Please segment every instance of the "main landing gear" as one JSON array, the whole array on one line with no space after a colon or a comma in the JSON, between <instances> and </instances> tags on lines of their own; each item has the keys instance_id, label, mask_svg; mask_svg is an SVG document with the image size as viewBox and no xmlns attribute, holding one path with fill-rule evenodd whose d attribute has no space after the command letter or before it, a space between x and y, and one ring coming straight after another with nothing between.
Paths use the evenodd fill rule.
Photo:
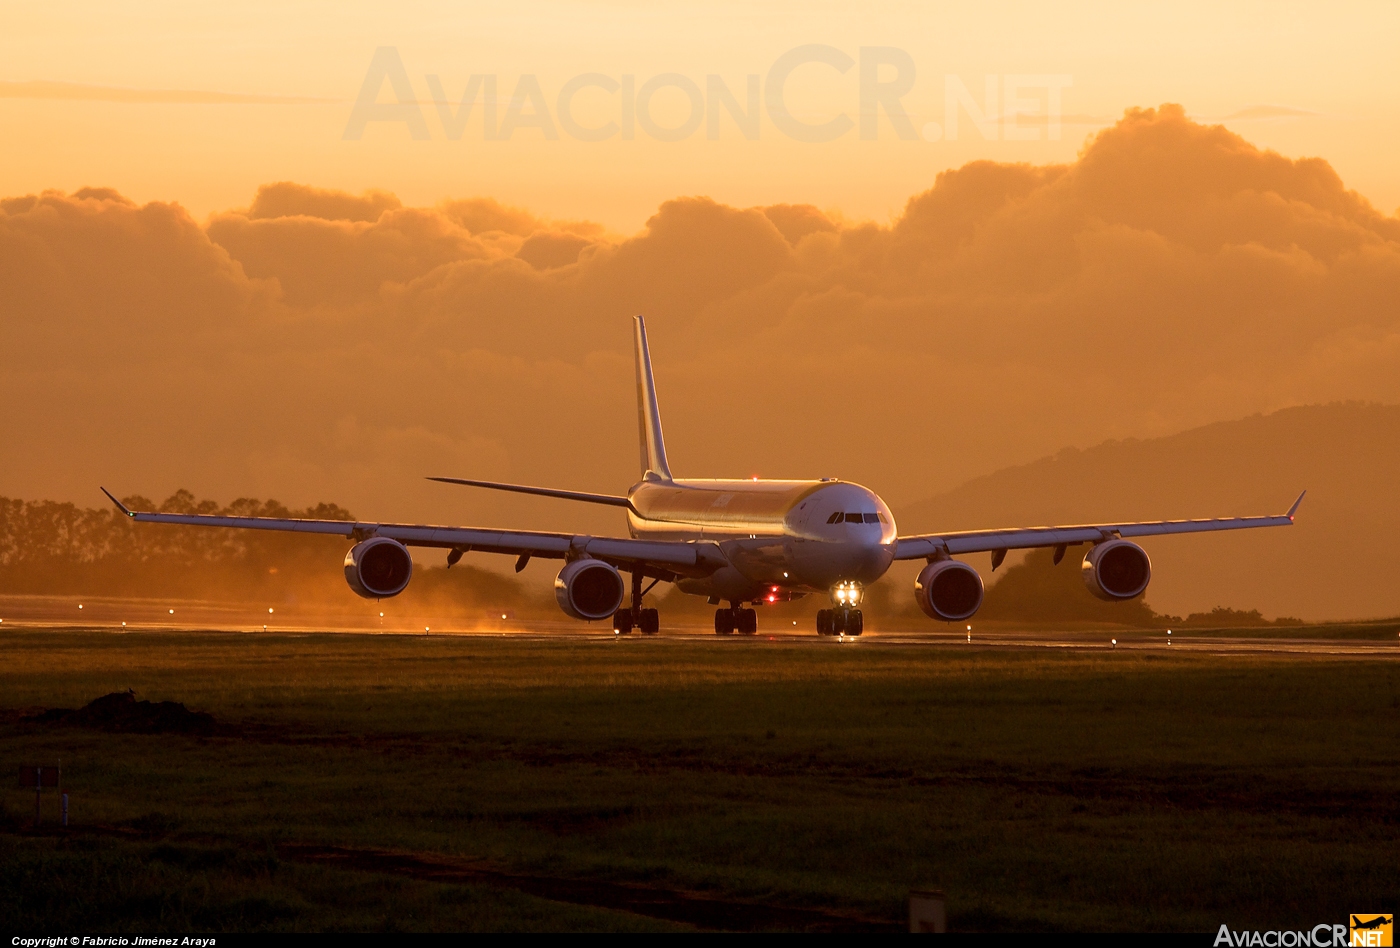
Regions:
<instances>
[{"instance_id":1,"label":"main landing gear","mask_svg":"<svg viewBox=\"0 0 1400 948\"><path fill-rule=\"evenodd\" d=\"M817 614L817 631L819 635L832 636L846 635L851 636L861 636L863 629L863 618L861 610L847 607L819 610Z\"/></svg>"},{"instance_id":2,"label":"main landing gear","mask_svg":"<svg viewBox=\"0 0 1400 948\"><path fill-rule=\"evenodd\" d=\"M755 634L757 630L757 620L756 611L750 608L742 608L736 603L732 603L732 607L728 609L717 609L715 613L715 633L721 635L728 635L737 632L741 634Z\"/></svg>"},{"instance_id":3,"label":"main landing gear","mask_svg":"<svg viewBox=\"0 0 1400 948\"><path fill-rule=\"evenodd\" d=\"M642 608L642 602L645 591L642 587L644 576L640 571L632 572L630 608L619 609L614 615L614 630L620 634L628 634L635 628L644 634L655 634L659 632L659 611L654 608ZM651 583L653 587L658 580Z\"/></svg>"}]
</instances>

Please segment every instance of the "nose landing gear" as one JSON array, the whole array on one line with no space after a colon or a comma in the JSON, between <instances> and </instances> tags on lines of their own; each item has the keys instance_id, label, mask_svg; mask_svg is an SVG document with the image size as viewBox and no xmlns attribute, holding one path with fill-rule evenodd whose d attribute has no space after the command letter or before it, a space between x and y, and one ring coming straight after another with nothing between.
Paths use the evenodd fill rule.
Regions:
<instances>
[{"instance_id":1,"label":"nose landing gear","mask_svg":"<svg viewBox=\"0 0 1400 948\"><path fill-rule=\"evenodd\" d=\"M817 631L819 635L834 636L840 635L859 636L863 633L863 616L861 610L847 607L819 610L817 614Z\"/></svg>"},{"instance_id":2,"label":"nose landing gear","mask_svg":"<svg viewBox=\"0 0 1400 948\"><path fill-rule=\"evenodd\" d=\"M755 634L757 630L757 620L756 611L750 608L741 608L735 603L731 609L717 609L715 613L715 633L721 635L728 635L737 632L741 634Z\"/></svg>"}]
</instances>

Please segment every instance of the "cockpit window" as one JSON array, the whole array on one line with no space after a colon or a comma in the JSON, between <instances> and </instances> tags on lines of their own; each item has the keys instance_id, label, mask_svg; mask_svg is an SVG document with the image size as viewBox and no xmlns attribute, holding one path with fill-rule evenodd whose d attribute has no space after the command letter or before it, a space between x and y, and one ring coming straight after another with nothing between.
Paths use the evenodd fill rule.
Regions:
<instances>
[{"instance_id":1,"label":"cockpit window","mask_svg":"<svg viewBox=\"0 0 1400 948\"><path fill-rule=\"evenodd\" d=\"M841 522L843 518L843 513L838 511L839 512L834 513L828 518L827 523L830 524Z\"/></svg>"},{"instance_id":2,"label":"cockpit window","mask_svg":"<svg viewBox=\"0 0 1400 948\"><path fill-rule=\"evenodd\" d=\"M858 523L863 522L862 514L847 512L845 515L845 521L851 523Z\"/></svg>"},{"instance_id":3,"label":"cockpit window","mask_svg":"<svg viewBox=\"0 0 1400 948\"><path fill-rule=\"evenodd\" d=\"M864 513L864 523L878 523L881 519L877 513Z\"/></svg>"},{"instance_id":4,"label":"cockpit window","mask_svg":"<svg viewBox=\"0 0 1400 948\"><path fill-rule=\"evenodd\" d=\"M883 513L877 513L878 522L886 524L888 523L887 519L884 517Z\"/></svg>"}]
</instances>

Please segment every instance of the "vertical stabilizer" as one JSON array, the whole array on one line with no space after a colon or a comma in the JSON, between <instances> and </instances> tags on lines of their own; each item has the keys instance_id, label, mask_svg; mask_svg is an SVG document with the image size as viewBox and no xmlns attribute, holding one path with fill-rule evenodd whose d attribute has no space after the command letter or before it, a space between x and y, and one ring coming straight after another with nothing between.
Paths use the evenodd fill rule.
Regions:
<instances>
[{"instance_id":1,"label":"vertical stabilizer","mask_svg":"<svg viewBox=\"0 0 1400 948\"><path fill-rule=\"evenodd\" d=\"M635 335L638 412L641 466L643 478L649 473L668 481L672 479L666 454L643 316L634 317Z\"/></svg>"}]
</instances>

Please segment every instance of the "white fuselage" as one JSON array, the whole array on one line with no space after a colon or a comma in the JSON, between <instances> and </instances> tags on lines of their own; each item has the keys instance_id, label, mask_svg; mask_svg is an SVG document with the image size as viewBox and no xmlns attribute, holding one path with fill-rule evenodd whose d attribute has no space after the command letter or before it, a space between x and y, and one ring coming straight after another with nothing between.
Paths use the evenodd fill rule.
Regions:
<instances>
[{"instance_id":1,"label":"white fuselage","mask_svg":"<svg viewBox=\"0 0 1400 948\"><path fill-rule=\"evenodd\" d=\"M629 531L633 537L662 540L712 540L721 547L730 565L705 578L677 580L682 591L735 600L780 601L810 592L828 592L842 583L863 587L883 576L894 559L897 531L890 509L875 493L857 484L838 481L647 479L630 489Z\"/></svg>"}]
</instances>

